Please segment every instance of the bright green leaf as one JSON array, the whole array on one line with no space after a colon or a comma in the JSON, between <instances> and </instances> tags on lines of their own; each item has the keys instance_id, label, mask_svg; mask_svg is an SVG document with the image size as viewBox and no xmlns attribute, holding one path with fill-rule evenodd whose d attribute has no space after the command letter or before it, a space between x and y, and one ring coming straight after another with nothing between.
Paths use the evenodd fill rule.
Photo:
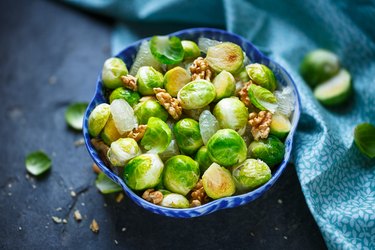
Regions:
<instances>
[{"instance_id":1,"label":"bright green leaf","mask_svg":"<svg viewBox=\"0 0 375 250\"><path fill-rule=\"evenodd\" d=\"M170 37L166 36L154 36L150 41L150 49L153 56L159 61L164 64L176 64L182 61L184 57L184 50L181 42L179 38L174 36Z\"/></svg>"},{"instance_id":2,"label":"bright green leaf","mask_svg":"<svg viewBox=\"0 0 375 250\"><path fill-rule=\"evenodd\" d=\"M74 103L70 105L69 105L65 113L65 119L68 125L74 129L78 130L82 130L82 127L84 114L88 105L87 103Z\"/></svg>"},{"instance_id":3,"label":"bright green leaf","mask_svg":"<svg viewBox=\"0 0 375 250\"><path fill-rule=\"evenodd\" d=\"M362 153L371 158L375 158L375 126L369 123L364 123L357 125L354 131L354 139L355 143Z\"/></svg>"},{"instance_id":4,"label":"bright green leaf","mask_svg":"<svg viewBox=\"0 0 375 250\"><path fill-rule=\"evenodd\" d=\"M96 187L98 188L101 193L106 194L118 192L122 190L122 187L116 183L114 182L102 172L100 172L97 177L96 181L95 182Z\"/></svg>"},{"instance_id":5,"label":"bright green leaf","mask_svg":"<svg viewBox=\"0 0 375 250\"><path fill-rule=\"evenodd\" d=\"M36 151L29 154L26 158L25 163L27 171L33 175L37 176L40 175L50 169L52 164L51 160L44 152L40 151Z\"/></svg>"}]
</instances>

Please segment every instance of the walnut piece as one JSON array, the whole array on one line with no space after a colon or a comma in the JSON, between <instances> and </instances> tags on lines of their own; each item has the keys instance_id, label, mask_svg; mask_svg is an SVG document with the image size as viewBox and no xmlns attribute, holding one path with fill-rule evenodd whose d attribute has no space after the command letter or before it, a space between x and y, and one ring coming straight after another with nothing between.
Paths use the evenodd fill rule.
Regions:
<instances>
[{"instance_id":1,"label":"walnut piece","mask_svg":"<svg viewBox=\"0 0 375 250\"><path fill-rule=\"evenodd\" d=\"M95 221L97 220L93 219L91 225L90 223L90 228L92 232L97 233L99 232L99 224Z\"/></svg>"},{"instance_id":2,"label":"walnut piece","mask_svg":"<svg viewBox=\"0 0 375 250\"><path fill-rule=\"evenodd\" d=\"M143 193L142 198L154 204L160 204L163 199L163 195L160 191L156 191L153 189L148 189Z\"/></svg>"},{"instance_id":3,"label":"walnut piece","mask_svg":"<svg viewBox=\"0 0 375 250\"><path fill-rule=\"evenodd\" d=\"M190 201L190 207L194 207L199 206L208 202L209 200L209 198L206 193L204 189L202 179L200 179L192 190L190 196L191 196Z\"/></svg>"},{"instance_id":4,"label":"walnut piece","mask_svg":"<svg viewBox=\"0 0 375 250\"><path fill-rule=\"evenodd\" d=\"M126 137L131 138L137 141L137 142L142 139L144 135L147 128L147 125L140 125L136 128L135 128L126 135Z\"/></svg>"},{"instance_id":5,"label":"walnut piece","mask_svg":"<svg viewBox=\"0 0 375 250\"><path fill-rule=\"evenodd\" d=\"M255 140L259 140L260 138L264 139L268 137L270 131L270 127L272 119L272 114L268 111L260 111L259 113L253 112L249 114L249 124L251 127L251 132Z\"/></svg>"},{"instance_id":6,"label":"walnut piece","mask_svg":"<svg viewBox=\"0 0 375 250\"><path fill-rule=\"evenodd\" d=\"M201 57L196 58L193 63L190 67L190 71L192 75L191 79L193 80L202 79L210 81L212 74L212 72L209 66L207 61L203 58Z\"/></svg>"},{"instance_id":7,"label":"walnut piece","mask_svg":"<svg viewBox=\"0 0 375 250\"><path fill-rule=\"evenodd\" d=\"M251 81L247 81L249 82L244 83L244 85L238 93L239 99L244 103L246 107L250 107L251 105L250 99L248 95L248 89L251 83L252 85L252 82Z\"/></svg>"},{"instance_id":8,"label":"walnut piece","mask_svg":"<svg viewBox=\"0 0 375 250\"><path fill-rule=\"evenodd\" d=\"M127 74L129 75L123 76L121 76L121 79L124 85L124 87L125 87L131 90L136 91L137 91L137 80L134 76Z\"/></svg>"},{"instance_id":9,"label":"walnut piece","mask_svg":"<svg viewBox=\"0 0 375 250\"><path fill-rule=\"evenodd\" d=\"M182 113L182 108L179 100L175 98L173 98L165 89L157 88L153 88L154 92L156 95L156 97L159 102L167 111L173 118L173 119L177 120L181 117Z\"/></svg>"},{"instance_id":10,"label":"walnut piece","mask_svg":"<svg viewBox=\"0 0 375 250\"><path fill-rule=\"evenodd\" d=\"M92 146L97 150L97 151L100 157L106 165L107 166L111 166L110 162L107 156L107 153L109 149L108 145L105 144L102 140L95 138L91 139Z\"/></svg>"}]
</instances>

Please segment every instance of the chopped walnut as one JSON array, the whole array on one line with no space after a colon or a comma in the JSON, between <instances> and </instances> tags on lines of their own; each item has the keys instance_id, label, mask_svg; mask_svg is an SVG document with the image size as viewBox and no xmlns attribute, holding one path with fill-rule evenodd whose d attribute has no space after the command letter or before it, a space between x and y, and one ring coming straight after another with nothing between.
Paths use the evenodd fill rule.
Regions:
<instances>
[{"instance_id":1,"label":"chopped walnut","mask_svg":"<svg viewBox=\"0 0 375 250\"><path fill-rule=\"evenodd\" d=\"M260 111L259 113L253 112L249 114L249 124L251 127L251 132L255 140L259 140L260 138L264 139L268 137L270 131L270 127L272 119L272 114L268 111Z\"/></svg>"},{"instance_id":2,"label":"chopped walnut","mask_svg":"<svg viewBox=\"0 0 375 250\"><path fill-rule=\"evenodd\" d=\"M210 79L212 75L212 73L207 61L203 58L201 57L196 58L193 63L190 67L190 71L192 75L192 80L202 79L210 81Z\"/></svg>"},{"instance_id":3,"label":"chopped walnut","mask_svg":"<svg viewBox=\"0 0 375 250\"><path fill-rule=\"evenodd\" d=\"M176 120L180 118L182 114L182 108L179 100L175 98L174 98L164 89L159 88L155 88L153 89L156 96L156 97L159 102L168 112L173 118L174 119Z\"/></svg>"},{"instance_id":4,"label":"chopped walnut","mask_svg":"<svg viewBox=\"0 0 375 250\"><path fill-rule=\"evenodd\" d=\"M143 193L142 198L154 204L160 204L163 199L163 195L160 191L156 191L153 189L148 189Z\"/></svg>"},{"instance_id":5,"label":"chopped walnut","mask_svg":"<svg viewBox=\"0 0 375 250\"><path fill-rule=\"evenodd\" d=\"M190 207L194 207L199 206L208 202L209 200L209 199L204 189L202 179L200 179L192 190L190 196L191 196L190 203Z\"/></svg>"},{"instance_id":6,"label":"chopped walnut","mask_svg":"<svg viewBox=\"0 0 375 250\"><path fill-rule=\"evenodd\" d=\"M145 133L147 126L148 125L140 125L136 128L135 128L126 135L126 137L131 138L137 141L137 142L142 139Z\"/></svg>"},{"instance_id":7,"label":"chopped walnut","mask_svg":"<svg viewBox=\"0 0 375 250\"><path fill-rule=\"evenodd\" d=\"M90 223L90 228L92 232L97 233L99 232L99 224L95 221L97 220L93 219L91 225Z\"/></svg>"},{"instance_id":8,"label":"chopped walnut","mask_svg":"<svg viewBox=\"0 0 375 250\"><path fill-rule=\"evenodd\" d=\"M246 107L250 107L251 105L251 104L248 94L248 89L251 83L252 85L252 82L250 81L245 83L244 84L244 85L238 93L238 95L240 99L245 105Z\"/></svg>"},{"instance_id":9,"label":"chopped walnut","mask_svg":"<svg viewBox=\"0 0 375 250\"><path fill-rule=\"evenodd\" d=\"M97 151L100 157L104 162L107 166L111 166L110 162L107 156L107 153L109 149L108 145L106 145L103 141L99 139L94 138L90 140L92 141L91 142L94 147Z\"/></svg>"},{"instance_id":10,"label":"chopped walnut","mask_svg":"<svg viewBox=\"0 0 375 250\"><path fill-rule=\"evenodd\" d=\"M131 90L136 91L137 91L137 80L134 76L130 75L125 75L127 76L121 76L121 79L124 85L124 87L125 87Z\"/></svg>"}]
</instances>

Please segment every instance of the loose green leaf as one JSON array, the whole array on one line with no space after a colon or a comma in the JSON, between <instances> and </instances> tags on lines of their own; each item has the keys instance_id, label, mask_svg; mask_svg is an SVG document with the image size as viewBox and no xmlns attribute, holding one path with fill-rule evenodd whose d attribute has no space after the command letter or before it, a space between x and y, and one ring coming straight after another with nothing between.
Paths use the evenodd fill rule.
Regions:
<instances>
[{"instance_id":1,"label":"loose green leaf","mask_svg":"<svg viewBox=\"0 0 375 250\"><path fill-rule=\"evenodd\" d=\"M36 151L29 154L26 158L25 163L27 171L33 175L36 176L40 175L50 169L52 164L51 160L44 152L40 151Z\"/></svg>"},{"instance_id":2,"label":"loose green leaf","mask_svg":"<svg viewBox=\"0 0 375 250\"><path fill-rule=\"evenodd\" d=\"M118 192L122 190L122 187L116 183L114 182L102 172L101 171L98 175L96 180L95 183L96 186L102 194L108 194Z\"/></svg>"},{"instance_id":3,"label":"loose green leaf","mask_svg":"<svg viewBox=\"0 0 375 250\"><path fill-rule=\"evenodd\" d=\"M182 61L184 57L184 50L181 42L179 38L174 36L170 37L166 36L154 36L150 41L150 49L153 56L159 61L164 64L176 64Z\"/></svg>"},{"instance_id":4,"label":"loose green leaf","mask_svg":"<svg viewBox=\"0 0 375 250\"><path fill-rule=\"evenodd\" d=\"M69 105L65 113L65 119L68 125L74 129L78 130L82 130L83 120L84 114L88 105L87 103L74 103L70 105Z\"/></svg>"},{"instance_id":5,"label":"loose green leaf","mask_svg":"<svg viewBox=\"0 0 375 250\"><path fill-rule=\"evenodd\" d=\"M354 139L355 143L362 153L371 158L375 158L375 126L369 123L364 123L357 125L354 131Z\"/></svg>"},{"instance_id":6,"label":"loose green leaf","mask_svg":"<svg viewBox=\"0 0 375 250\"><path fill-rule=\"evenodd\" d=\"M277 104L277 100L275 96L274 96L272 92L262 87L255 84L251 84L248 89L248 93L250 100L254 106L262 110L267 110L273 113L276 111L278 105Z\"/></svg>"}]
</instances>

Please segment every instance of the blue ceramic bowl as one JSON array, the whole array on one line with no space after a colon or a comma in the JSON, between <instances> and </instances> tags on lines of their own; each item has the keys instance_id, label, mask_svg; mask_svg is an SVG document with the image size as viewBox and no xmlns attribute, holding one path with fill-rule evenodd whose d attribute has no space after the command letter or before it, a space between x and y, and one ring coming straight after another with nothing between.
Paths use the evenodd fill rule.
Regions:
<instances>
[{"instance_id":1,"label":"blue ceramic bowl","mask_svg":"<svg viewBox=\"0 0 375 250\"><path fill-rule=\"evenodd\" d=\"M103 92L102 85L101 76L98 77L95 96L90 103L87 109L84 117L83 132L86 146L93 160L106 175L121 186L125 192L135 203L148 210L154 213L172 217L188 218L200 216L214 212L221 209L232 208L248 203L259 197L267 191L277 180L286 167L292 147L293 137L300 115L300 101L297 89L291 77L285 69L262 54L252 43L241 37L223 30L208 28L195 28L179 31L169 35L176 36L182 39L197 41L199 37L203 37L223 41L229 41L234 43L240 45L251 61L267 65L274 73L280 85L292 87L295 100L295 108L292 117L292 128L285 142L286 149L283 161L274 169L272 177L267 183L256 189L245 194L228 197L212 201L207 204L195 208L181 209L167 208L153 204L143 199L135 193L124 183L123 179L112 172L104 163L100 158L90 141L90 137L88 131L88 118L93 109L101 103L106 102ZM132 64L142 40L139 40L126 48L116 56L123 59L129 69Z\"/></svg>"}]
</instances>

